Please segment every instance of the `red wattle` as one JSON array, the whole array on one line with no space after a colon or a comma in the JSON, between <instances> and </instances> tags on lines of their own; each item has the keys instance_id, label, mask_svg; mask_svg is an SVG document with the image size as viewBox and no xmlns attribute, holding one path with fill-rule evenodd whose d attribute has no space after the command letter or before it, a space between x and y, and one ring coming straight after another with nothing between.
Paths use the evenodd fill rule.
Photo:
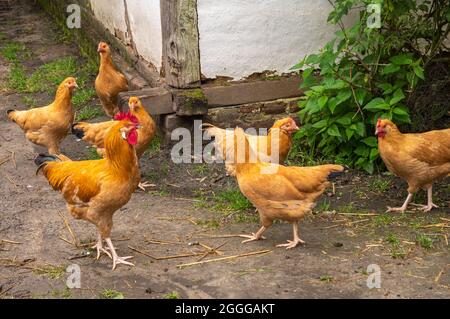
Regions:
<instances>
[{"instance_id":1,"label":"red wattle","mask_svg":"<svg viewBox=\"0 0 450 319\"><path fill-rule=\"evenodd\" d=\"M138 141L138 135L137 130L133 130L129 132L127 140L130 145L136 145Z\"/></svg>"}]
</instances>

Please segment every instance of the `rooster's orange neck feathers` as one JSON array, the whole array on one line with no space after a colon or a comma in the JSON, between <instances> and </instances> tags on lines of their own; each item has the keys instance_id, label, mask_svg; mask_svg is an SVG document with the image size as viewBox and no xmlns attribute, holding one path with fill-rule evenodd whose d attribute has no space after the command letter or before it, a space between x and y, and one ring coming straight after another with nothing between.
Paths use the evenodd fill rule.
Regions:
<instances>
[{"instance_id":1,"label":"rooster's orange neck feathers","mask_svg":"<svg viewBox=\"0 0 450 319\"><path fill-rule=\"evenodd\" d=\"M106 158L111 164L115 168L119 171L126 175L128 175L135 165L135 160L136 154L134 148L127 141L123 139L121 135L120 128L123 127L122 123L118 123L117 125L113 126L108 134L105 139L105 148Z\"/></svg>"}]
</instances>

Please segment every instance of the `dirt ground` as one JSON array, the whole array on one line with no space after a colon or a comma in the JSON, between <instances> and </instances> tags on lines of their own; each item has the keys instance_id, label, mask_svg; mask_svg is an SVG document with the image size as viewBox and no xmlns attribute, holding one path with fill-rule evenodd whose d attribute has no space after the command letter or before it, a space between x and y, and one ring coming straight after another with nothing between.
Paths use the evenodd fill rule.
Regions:
<instances>
[{"instance_id":1,"label":"dirt ground","mask_svg":"<svg viewBox=\"0 0 450 319\"><path fill-rule=\"evenodd\" d=\"M155 148L141 159L143 178L157 185L148 192L137 191L128 204L114 215L113 239L120 255L134 255L135 267L120 266L111 272L111 262L105 255L97 262L84 244L95 241L96 233L94 226L83 221L74 221L67 212L61 195L52 190L43 176L36 176L33 160L38 149L25 140L23 132L15 125L6 120L5 111L11 108L24 109L28 107L22 95L8 88L7 81L13 64L0 55L0 298L289 298L450 298L450 264L448 239L450 224L450 187L448 179L435 184L435 199L441 208L428 213L411 210L404 214L383 214L387 205L400 205L406 195L406 184L390 175L370 176L357 172L351 172L336 184L336 193L324 195L313 214L300 222L301 236L308 244L289 251L274 246L292 238L291 225L277 222L266 232L267 240L242 245L240 238L228 236L256 231L259 225L253 209L236 208L220 195L226 189L236 190L236 184L219 165L192 164L176 165L171 162L168 147ZM59 57L68 55L80 58L76 46L55 41L56 28L48 17L30 4L16 4L13 12L0 13L0 49L13 40L24 44L32 52L25 63L30 70ZM68 135L62 146L63 152L73 159L87 158L90 153L85 144ZM65 268L73 263L81 266L81 289L67 289ZM370 264L380 265L381 273L381 289L368 289L366 282L368 277L367 268ZM258 255L201 264L179 269L178 265L198 261L262 251ZM46 92L33 95L39 105L45 105L53 99ZM221 247L220 254L204 256L208 247ZM424 203L425 195L422 191L414 198L417 203ZM80 245L76 247L72 242L74 237Z\"/></svg>"}]
</instances>

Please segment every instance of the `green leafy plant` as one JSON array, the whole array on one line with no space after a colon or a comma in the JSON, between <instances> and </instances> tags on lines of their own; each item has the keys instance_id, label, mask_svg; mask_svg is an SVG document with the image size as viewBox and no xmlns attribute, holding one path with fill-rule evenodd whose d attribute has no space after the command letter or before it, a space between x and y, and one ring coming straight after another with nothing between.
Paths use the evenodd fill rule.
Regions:
<instances>
[{"instance_id":1,"label":"green leafy plant","mask_svg":"<svg viewBox=\"0 0 450 319\"><path fill-rule=\"evenodd\" d=\"M124 295L120 292L112 289L105 289L100 293L100 297L103 299L125 299Z\"/></svg>"},{"instance_id":2,"label":"green leafy plant","mask_svg":"<svg viewBox=\"0 0 450 319\"><path fill-rule=\"evenodd\" d=\"M411 122L405 102L419 81L425 79L424 70L427 64L446 49L444 42L450 31L450 0L441 0L416 2L412 0L385 1L361 0L337 0L332 3L333 9L329 15L328 22L338 25L340 29L333 40L328 43L319 53L306 56L292 69L302 69L303 82L301 86L305 91L306 99L299 101L299 115L304 124L297 138L306 141L310 148L317 154L373 173L378 159L377 138L372 134L377 118L388 118L399 124ZM371 13L366 11L367 5L378 2L381 6L381 28L369 28L367 22ZM342 18L354 10L360 10L358 19L351 27L345 28Z\"/></svg>"}]
</instances>

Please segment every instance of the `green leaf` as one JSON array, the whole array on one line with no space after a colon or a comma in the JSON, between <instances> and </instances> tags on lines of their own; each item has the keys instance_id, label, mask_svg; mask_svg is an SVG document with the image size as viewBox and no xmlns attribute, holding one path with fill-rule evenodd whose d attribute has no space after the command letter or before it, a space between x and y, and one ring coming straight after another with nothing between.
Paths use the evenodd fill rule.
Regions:
<instances>
[{"instance_id":1,"label":"green leaf","mask_svg":"<svg viewBox=\"0 0 450 319\"><path fill-rule=\"evenodd\" d=\"M317 122L312 125L315 128L322 128L326 126L327 126L328 122L328 120L326 119L322 119L324 120L321 120Z\"/></svg>"},{"instance_id":2,"label":"green leaf","mask_svg":"<svg viewBox=\"0 0 450 319\"><path fill-rule=\"evenodd\" d=\"M371 137L368 137L362 140L363 143L371 147L376 147L378 146L377 139L373 136L369 136Z\"/></svg>"},{"instance_id":3,"label":"green leaf","mask_svg":"<svg viewBox=\"0 0 450 319\"><path fill-rule=\"evenodd\" d=\"M398 106L393 109L393 113L399 115L409 115L407 108L406 108L402 106Z\"/></svg>"},{"instance_id":4,"label":"green leaf","mask_svg":"<svg viewBox=\"0 0 450 319\"><path fill-rule=\"evenodd\" d=\"M354 131L348 128L347 127L345 131L346 133L347 139L349 140L353 137L354 133Z\"/></svg>"},{"instance_id":5,"label":"green leaf","mask_svg":"<svg viewBox=\"0 0 450 319\"><path fill-rule=\"evenodd\" d=\"M311 91L312 90L315 92L320 93L320 94L324 92L325 89L324 86L322 86L318 85L320 86L315 86L311 87Z\"/></svg>"},{"instance_id":6,"label":"green leaf","mask_svg":"<svg viewBox=\"0 0 450 319\"><path fill-rule=\"evenodd\" d=\"M328 128L327 133L331 136L341 137L341 135L338 128L335 124L333 124Z\"/></svg>"},{"instance_id":7,"label":"green leaf","mask_svg":"<svg viewBox=\"0 0 450 319\"><path fill-rule=\"evenodd\" d=\"M389 110L390 108L389 104L388 104L381 98L376 98L372 100L363 108L370 111L386 110Z\"/></svg>"},{"instance_id":8,"label":"green leaf","mask_svg":"<svg viewBox=\"0 0 450 319\"><path fill-rule=\"evenodd\" d=\"M390 60L393 64L398 65L408 65L413 63L412 55L409 53L404 53L406 54L402 54L395 56L391 57Z\"/></svg>"},{"instance_id":9,"label":"green leaf","mask_svg":"<svg viewBox=\"0 0 450 319\"><path fill-rule=\"evenodd\" d=\"M305 63L308 64L316 64L320 62L320 56L316 54L312 54L308 56L307 56L305 60Z\"/></svg>"},{"instance_id":10,"label":"green leaf","mask_svg":"<svg viewBox=\"0 0 450 319\"><path fill-rule=\"evenodd\" d=\"M362 157L367 158L369 155L369 148L365 146L361 145L354 150L354 153Z\"/></svg>"},{"instance_id":11,"label":"green leaf","mask_svg":"<svg viewBox=\"0 0 450 319\"><path fill-rule=\"evenodd\" d=\"M396 72L400 70L400 66L392 64L388 64L387 66L383 68L382 74L385 75L391 74Z\"/></svg>"},{"instance_id":12,"label":"green leaf","mask_svg":"<svg viewBox=\"0 0 450 319\"><path fill-rule=\"evenodd\" d=\"M318 100L318 102L317 102L320 108L322 109L326 104L328 100L328 96L321 96Z\"/></svg>"},{"instance_id":13,"label":"green leaf","mask_svg":"<svg viewBox=\"0 0 450 319\"><path fill-rule=\"evenodd\" d=\"M305 64L305 60L304 59L298 63L290 68L289 70L297 70L301 69L304 65Z\"/></svg>"},{"instance_id":14,"label":"green leaf","mask_svg":"<svg viewBox=\"0 0 450 319\"><path fill-rule=\"evenodd\" d=\"M390 106L392 106L396 104L406 98L405 97L405 96L402 89L397 89L394 93L392 98L389 103Z\"/></svg>"},{"instance_id":15,"label":"green leaf","mask_svg":"<svg viewBox=\"0 0 450 319\"><path fill-rule=\"evenodd\" d=\"M328 107L332 114L333 114L335 110L337 105L337 101L336 97L333 97L329 99L328 103Z\"/></svg>"},{"instance_id":16,"label":"green leaf","mask_svg":"<svg viewBox=\"0 0 450 319\"><path fill-rule=\"evenodd\" d=\"M378 148L372 148L370 152L369 158L372 162L373 161L378 157L379 153Z\"/></svg>"},{"instance_id":17,"label":"green leaf","mask_svg":"<svg viewBox=\"0 0 450 319\"><path fill-rule=\"evenodd\" d=\"M304 70L303 69L302 75L303 79L305 79L309 77L312 73L314 70L314 68L308 68Z\"/></svg>"},{"instance_id":18,"label":"green leaf","mask_svg":"<svg viewBox=\"0 0 450 319\"><path fill-rule=\"evenodd\" d=\"M413 68L414 72L416 75L418 77L423 80L425 80L424 69L420 66L414 66Z\"/></svg>"},{"instance_id":19,"label":"green leaf","mask_svg":"<svg viewBox=\"0 0 450 319\"><path fill-rule=\"evenodd\" d=\"M359 136L364 137L366 134L366 129L364 123L360 122L359 122L357 123L356 124L356 131Z\"/></svg>"},{"instance_id":20,"label":"green leaf","mask_svg":"<svg viewBox=\"0 0 450 319\"><path fill-rule=\"evenodd\" d=\"M336 105L338 105L348 100L352 95L352 94L351 90L344 90L340 92L339 93L336 97L337 101L336 100Z\"/></svg>"},{"instance_id":21,"label":"green leaf","mask_svg":"<svg viewBox=\"0 0 450 319\"><path fill-rule=\"evenodd\" d=\"M377 87L383 90L383 95L385 95L389 94L393 92L393 86L389 83L380 83L382 84L378 84Z\"/></svg>"},{"instance_id":22,"label":"green leaf","mask_svg":"<svg viewBox=\"0 0 450 319\"><path fill-rule=\"evenodd\" d=\"M367 93L367 91L361 88L358 88L355 92L356 99L359 105L363 105L364 104L364 100Z\"/></svg>"},{"instance_id":23,"label":"green leaf","mask_svg":"<svg viewBox=\"0 0 450 319\"><path fill-rule=\"evenodd\" d=\"M350 115L346 115L342 117L340 117L340 118L336 120L336 122L345 126L347 126L351 124L352 122L352 116Z\"/></svg>"},{"instance_id":24,"label":"green leaf","mask_svg":"<svg viewBox=\"0 0 450 319\"><path fill-rule=\"evenodd\" d=\"M367 162L363 165L363 169L367 171L369 174L373 174L374 170L374 166L373 162Z\"/></svg>"}]
</instances>

